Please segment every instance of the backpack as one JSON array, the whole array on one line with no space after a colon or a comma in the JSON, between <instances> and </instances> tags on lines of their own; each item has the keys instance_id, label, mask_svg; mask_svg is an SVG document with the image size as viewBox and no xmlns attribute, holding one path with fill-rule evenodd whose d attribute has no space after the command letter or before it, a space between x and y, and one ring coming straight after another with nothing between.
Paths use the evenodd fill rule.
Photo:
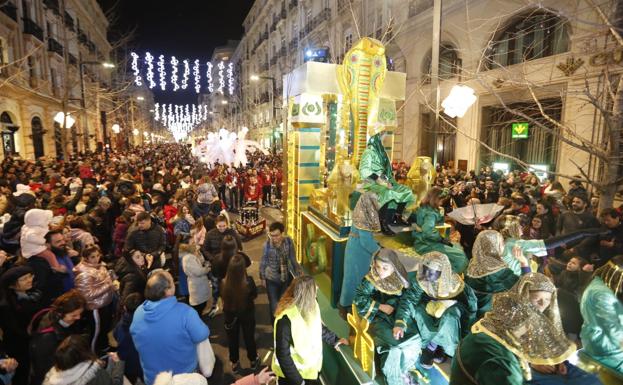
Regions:
<instances>
[{"instance_id":1,"label":"backpack","mask_svg":"<svg viewBox=\"0 0 623 385\"><path fill-rule=\"evenodd\" d=\"M40 310L34 314L27 328L28 335L33 336L33 330L41 334L45 334L49 333L54 332L54 327L50 326L41 330L37 331L39 325L44 316L53 310L52 306Z\"/></svg>"}]
</instances>

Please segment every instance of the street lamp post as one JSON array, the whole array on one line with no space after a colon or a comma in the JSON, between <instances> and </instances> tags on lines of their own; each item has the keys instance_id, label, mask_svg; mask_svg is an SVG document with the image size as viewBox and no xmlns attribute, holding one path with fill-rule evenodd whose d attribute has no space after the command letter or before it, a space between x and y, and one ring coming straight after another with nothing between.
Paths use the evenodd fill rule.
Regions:
<instances>
[{"instance_id":1,"label":"street lamp post","mask_svg":"<svg viewBox=\"0 0 623 385\"><path fill-rule=\"evenodd\" d=\"M84 65L100 65L105 68L115 68L115 65L111 63L96 61L81 61L79 65L79 71L81 90L81 105L83 113L84 125L84 137L85 151L89 150L88 115L86 109L86 104L84 72ZM105 138L107 133L104 131L102 136ZM103 129L104 130L106 129L104 124Z\"/></svg>"},{"instance_id":2,"label":"street lamp post","mask_svg":"<svg viewBox=\"0 0 623 385\"><path fill-rule=\"evenodd\" d=\"M251 81L267 80L271 81L272 88L271 105L272 105L271 114L272 131L271 140L273 153L277 153L276 152L275 126L277 121L276 117L276 113L277 107L275 103L276 91L276 80L274 77L266 76L251 75L250 78Z\"/></svg>"}]
</instances>

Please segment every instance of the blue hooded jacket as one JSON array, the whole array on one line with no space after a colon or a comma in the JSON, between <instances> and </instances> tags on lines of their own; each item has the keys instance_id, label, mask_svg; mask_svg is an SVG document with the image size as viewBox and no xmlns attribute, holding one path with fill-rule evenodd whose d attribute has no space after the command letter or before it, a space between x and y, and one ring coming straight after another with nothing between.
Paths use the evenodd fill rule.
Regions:
<instances>
[{"instance_id":1,"label":"blue hooded jacket","mask_svg":"<svg viewBox=\"0 0 623 385\"><path fill-rule=\"evenodd\" d=\"M155 302L147 300L136 309L130 328L130 332L139 355L146 385L152 385L158 373L172 370L173 374L192 373L198 368L196 345L209 337L209 330L196 311L191 307L182 303L178 303L176 298L172 296Z\"/></svg>"}]
</instances>

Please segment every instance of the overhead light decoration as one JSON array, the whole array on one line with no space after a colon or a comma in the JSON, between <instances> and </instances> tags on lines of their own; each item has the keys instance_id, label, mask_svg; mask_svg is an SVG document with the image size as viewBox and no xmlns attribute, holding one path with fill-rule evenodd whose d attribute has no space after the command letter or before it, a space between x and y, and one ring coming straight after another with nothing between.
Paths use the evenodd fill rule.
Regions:
<instances>
[{"instance_id":1,"label":"overhead light decoration","mask_svg":"<svg viewBox=\"0 0 623 385\"><path fill-rule=\"evenodd\" d=\"M140 71L138 67L138 63L139 57L136 53L132 52L131 54L132 60L131 64L131 68L134 74L135 79L135 83L138 87L142 86L142 79L140 75Z\"/></svg>"},{"instance_id":2,"label":"overhead light decoration","mask_svg":"<svg viewBox=\"0 0 623 385\"><path fill-rule=\"evenodd\" d=\"M166 90L166 75L165 64L164 55L160 55L158 61L159 82L161 90L164 91Z\"/></svg>"},{"instance_id":3,"label":"overhead light decoration","mask_svg":"<svg viewBox=\"0 0 623 385\"><path fill-rule=\"evenodd\" d=\"M233 63L229 62L227 70L227 74L228 86L229 95L232 96L234 93L234 86L233 67Z\"/></svg>"},{"instance_id":4,"label":"overhead light decoration","mask_svg":"<svg viewBox=\"0 0 623 385\"><path fill-rule=\"evenodd\" d=\"M156 121L158 121L160 117L160 110L159 103L155 103L153 111L155 116L154 117Z\"/></svg>"},{"instance_id":5,"label":"overhead light decoration","mask_svg":"<svg viewBox=\"0 0 623 385\"><path fill-rule=\"evenodd\" d=\"M54 122L58 123L61 127L68 128L72 128L72 127L75 123L75 119L72 117L70 113L67 113L59 112L55 115L54 120Z\"/></svg>"},{"instance_id":6,"label":"overhead light decoration","mask_svg":"<svg viewBox=\"0 0 623 385\"><path fill-rule=\"evenodd\" d=\"M225 58L216 64L209 61L205 62L205 70L206 82L202 84L202 73L204 64L198 59L179 59L172 55L168 61L171 66L170 79L167 79L167 72L166 67L167 61L165 55L155 56L148 52L146 52L143 58L135 52L131 52L131 65L134 77L134 81L137 86L142 86L144 78L150 89L152 89L159 85L161 90L165 91L167 87L167 83L169 80L173 91L184 90L188 89L190 84L191 66L193 79L192 87L196 93L201 93L202 89L207 89L207 92L212 93L216 90L223 95L227 92L230 96L234 94L237 81L235 78L234 63ZM218 70L217 75L218 76L217 87L214 86L215 81L214 68L216 66ZM158 72L158 79L155 79L155 72L156 68ZM177 66L183 63L183 69ZM145 64L141 69L141 63Z\"/></svg>"},{"instance_id":7,"label":"overhead light decoration","mask_svg":"<svg viewBox=\"0 0 623 385\"><path fill-rule=\"evenodd\" d=\"M115 123L115 124L112 125L112 130L115 134L119 134L121 130L120 125Z\"/></svg>"},{"instance_id":8,"label":"overhead light decoration","mask_svg":"<svg viewBox=\"0 0 623 385\"><path fill-rule=\"evenodd\" d=\"M468 86L462 85L456 85L452 87L449 95L443 100L442 105L445 114L452 118L458 117L461 118L465 115L466 111L474 104L477 99L474 89Z\"/></svg>"},{"instance_id":9,"label":"overhead light decoration","mask_svg":"<svg viewBox=\"0 0 623 385\"><path fill-rule=\"evenodd\" d=\"M154 67L153 63L154 57L148 52L146 52L145 57L145 62L147 65L147 72L146 77L147 81L149 84L149 88L152 89L156 87L156 83L154 80L154 73L153 71Z\"/></svg>"},{"instance_id":10,"label":"overhead light decoration","mask_svg":"<svg viewBox=\"0 0 623 385\"><path fill-rule=\"evenodd\" d=\"M187 89L188 85L189 76L190 72L189 63L187 59L183 60L184 69L183 72L183 76L182 80L181 87L183 90Z\"/></svg>"},{"instance_id":11,"label":"overhead light decoration","mask_svg":"<svg viewBox=\"0 0 623 385\"><path fill-rule=\"evenodd\" d=\"M194 61L193 68L194 81L195 91L198 95L200 92L201 85L200 81L201 81L199 69L199 60L197 59Z\"/></svg>"},{"instance_id":12,"label":"overhead light decoration","mask_svg":"<svg viewBox=\"0 0 623 385\"><path fill-rule=\"evenodd\" d=\"M209 94L214 92L213 78L212 73L213 70L213 66L211 62L207 62L206 65L207 67L206 76L208 87Z\"/></svg>"},{"instance_id":13,"label":"overhead light decoration","mask_svg":"<svg viewBox=\"0 0 623 385\"><path fill-rule=\"evenodd\" d=\"M217 92L218 92L222 94L225 92L223 90L225 86L225 80L224 73L225 65L223 61L220 61L218 65L219 85L218 89L217 87Z\"/></svg>"},{"instance_id":14,"label":"overhead light decoration","mask_svg":"<svg viewBox=\"0 0 623 385\"><path fill-rule=\"evenodd\" d=\"M178 70L177 66L179 63L175 56L172 56L170 61L172 68L171 78L171 82L173 85L173 91L176 91L180 88L177 82L178 78L177 74Z\"/></svg>"}]
</instances>

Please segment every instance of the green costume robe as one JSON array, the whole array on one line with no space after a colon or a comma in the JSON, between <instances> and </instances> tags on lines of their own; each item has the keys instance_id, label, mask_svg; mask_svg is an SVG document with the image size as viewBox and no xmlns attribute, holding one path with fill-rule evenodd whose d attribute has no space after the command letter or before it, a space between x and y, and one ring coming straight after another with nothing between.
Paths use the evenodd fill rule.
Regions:
<instances>
[{"instance_id":1,"label":"green costume robe","mask_svg":"<svg viewBox=\"0 0 623 385\"><path fill-rule=\"evenodd\" d=\"M543 240L528 240L509 238L505 240L505 246L502 259L517 276L521 276L521 267L519 262L513 255L512 251L514 246L516 245L520 246L524 255L532 254L538 257L547 256L547 251Z\"/></svg>"},{"instance_id":2,"label":"green costume robe","mask_svg":"<svg viewBox=\"0 0 623 385\"><path fill-rule=\"evenodd\" d=\"M469 334L461 341L457 353L452 362L450 380L450 385L472 385L474 384L470 377L479 385L523 385L524 381L523 372L519 361L513 353L491 337L484 333Z\"/></svg>"},{"instance_id":3,"label":"green costume robe","mask_svg":"<svg viewBox=\"0 0 623 385\"><path fill-rule=\"evenodd\" d=\"M457 302L445 310L440 318L429 315L425 309L428 302L435 299L428 296L415 278L410 280L410 287L405 292L400 300L400 304L396 313L395 327L402 327L405 332L413 332L411 324L414 320L421 336L423 346L433 343L443 348L446 355L453 356L461 336L469 332L471 326L475 321L477 301L473 291L469 286L464 286L463 291L453 298Z\"/></svg>"},{"instance_id":4,"label":"green costume robe","mask_svg":"<svg viewBox=\"0 0 623 385\"><path fill-rule=\"evenodd\" d=\"M382 292L365 276L356 291L353 302L357 308L359 315L370 322L369 332L373 337L376 349L380 356L381 367L388 384L402 384L402 375L415 367L421 351L421 340L414 322L409 324L409 333L405 333L404 337L399 340L394 339L392 329L394 325L394 316L399 305L401 296L405 290L392 294ZM389 315L378 310L380 304L386 304L395 308L394 313ZM409 277L414 276L414 273L409 273Z\"/></svg>"},{"instance_id":5,"label":"green costume robe","mask_svg":"<svg viewBox=\"0 0 623 385\"><path fill-rule=\"evenodd\" d=\"M415 240L414 245L415 251L421 255L433 251L441 252L447 256L452 266L453 272L461 274L467 268L468 260L460 245L456 244L451 246L441 243L442 237L436 227L444 224L444 216L438 211L429 206L421 206L416 210L415 217L415 221L422 231L414 231L413 236Z\"/></svg>"},{"instance_id":6,"label":"green costume robe","mask_svg":"<svg viewBox=\"0 0 623 385\"><path fill-rule=\"evenodd\" d=\"M585 352L595 360L623 374L623 304L601 278L595 277L583 293L581 303L581 313L584 320L580 335Z\"/></svg>"},{"instance_id":7,"label":"green costume robe","mask_svg":"<svg viewBox=\"0 0 623 385\"><path fill-rule=\"evenodd\" d=\"M519 276L515 275L513 271L507 267L503 269L483 277L475 278L466 275L464 280L466 285L467 285L473 289L477 300L478 307L477 318L481 318L484 314L491 309L493 294L509 290L519 279Z\"/></svg>"},{"instance_id":8,"label":"green costume robe","mask_svg":"<svg viewBox=\"0 0 623 385\"><path fill-rule=\"evenodd\" d=\"M384 175L392 186L390 189L384 185L375 183L370 183L365 186L365 190L374 192L378 197L379 204L381 207L389 203L388 208L396 208L399 203L409 204L414 201L413 193L407 186L399 184L394 180L391 164L380 138L381 133L370 137L368 144L361 157L359 165L359 171L361 179L368 179L374 174L379 177Z\"/></svg>"}]
</instances>

